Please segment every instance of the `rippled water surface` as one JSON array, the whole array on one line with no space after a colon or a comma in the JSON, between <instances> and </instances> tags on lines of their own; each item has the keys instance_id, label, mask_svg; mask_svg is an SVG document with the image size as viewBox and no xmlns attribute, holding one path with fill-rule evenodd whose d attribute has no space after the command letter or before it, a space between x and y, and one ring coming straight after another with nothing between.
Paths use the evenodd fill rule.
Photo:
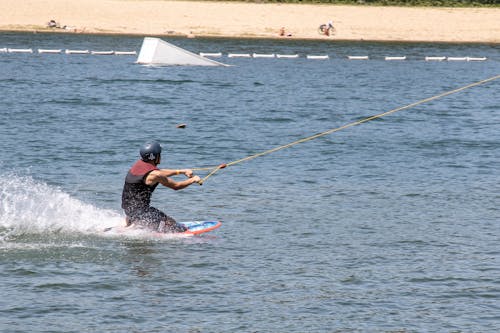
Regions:
<instances>
[{"instance_id":1,"label":"rippled water surface","mask_svg":"<svg viewBox=\"0 0 500 333\"><path fill-rule=\"evenodd\" d=\"M108 235L101 230L124 222L119 201L125 173L137 157L140 145L149 139L159 140L164 145L163 168L196 168L227 163L500 74L500 48L488 45L390 44L198 39L172 39L173 43L194 52L223 52L221 61L234 66L224 68L180 67L153 68L136 65L134 56L36 54L37 49L139 50L143 39L128 37L94 37L79 35L0 34L0 48L34 48L34 54L0 53L0 202L0 326L4 332L380 332L492 332L500 330L500 79L224 169L200 185L177 192L158 188L153 204L179 220L220 219L224 226L202 237L156 239L143 235ZM300 54L298 59L252 59L226 58L228 53L263 53ZM487 61L424 62L424 56L487 57ZM370 56L368 61L348 61L347 55ZM407 56L407 61L385 61L384 56ZM325 61L305 59L307 55L330 55ZM175 127L185 122L185 130Z\"/></svg>"}]
</instances>

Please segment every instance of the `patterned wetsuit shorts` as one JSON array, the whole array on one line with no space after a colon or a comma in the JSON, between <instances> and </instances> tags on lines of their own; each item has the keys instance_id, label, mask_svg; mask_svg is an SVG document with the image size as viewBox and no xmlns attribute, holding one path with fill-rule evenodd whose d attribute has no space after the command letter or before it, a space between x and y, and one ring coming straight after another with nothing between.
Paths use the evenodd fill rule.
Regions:
<instances>
[{"instance_id":1,"label":"patterned wetsuit shorts","mask_svg":"<svg viewBox=\"0 0 500 333\"><path fill-rule=\"evenodd\" d=\"M130 212L126 212L127 217L129 222L137 225L144 226L158 232L168 233L171 232L180 232L185 231L184 227L176 223L175 219L167 215L161 211L153 207L148 207L147 209L138 211Z\"/></svg>"}]
</instances>

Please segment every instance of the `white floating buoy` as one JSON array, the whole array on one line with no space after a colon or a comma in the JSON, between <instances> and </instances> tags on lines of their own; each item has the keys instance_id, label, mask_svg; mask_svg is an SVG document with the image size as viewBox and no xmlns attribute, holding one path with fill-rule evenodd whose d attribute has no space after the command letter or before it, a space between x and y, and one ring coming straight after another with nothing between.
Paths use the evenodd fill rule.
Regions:
<instances>
[{"instance_id":1,"label":"white floating buoy","mask_svg":"<svg viewBox=\"0 0 500 333\"><path fill-rule=\"evenodd\" d=\"M9 48L7 49L9 53L33 53L33 50L31 49L21 49Z\"/></svg>"},{"instance_id":2,"label":"white floating buoy","mask_svg":"<svg viewBox=\"0 0 500 333\"><path fill-rule=\"evenodd\" d=\"M38 49L38 53L40 54L44 53L51 54L59 54L63 51L60 49Z\"/></svg>"},{"instance_id":3,"label":"white floating buoy","mask_svg":"<svg viewBox=\"0 0 500 333\"><path fill-rule=\"evenodd\" d=\"M324 60L329 59L329 56L327 55L307 55L306 58L309 59L320 60Z\"/></svg>"},{"instance_id":4,"label":"white floating buoy","mask_svg":"<svg viewBox=\"0 0 500 333\"><path fill-rule=\"evenodd\" d=\"M68 50L68 49L64 52L67 54L89 54L89 50Z\"/></svg>"},{"instance_id":5,"label":"white floating buoy","mask_svg":"<svg viewBox=\"0 0 500 333\"><path fill-rule=\"evenodd\" d=\"M253 53L253 58L274 58L275 56L275 54L261 54Z\"/></svg>"},{"instance_id":6,"label":"white floating buoy","mask_svg":"<svg viewBox=\"0 0 500 333\"><path fill-rule=\"evenodd\" d=\"M369 56L348 56L347 58L350 60L369 60Z\"/></svg>"},{"instance_id":7,"label":"white floating buoy","mask_svg":"<svg viewBox=\"0 0 500 333\"><path fill-rule=\"evenodd\" d=\"M218 52L220 53L206 53L200 52L199 55L203 57L221 57L222 55L222 53Z\"/></svg>"},{"instance_id":8,"label":"white floating buoy","mask_svg":"<svg viewBox=\"0 0 500 333\"><path fill-rule=\"evenodd\" d=\"M114 53L114 51L91 51L91 54L94 55L113 55Z\"/></svg>"},{"instance_id":9,"label":"white floating buoy","mask_svg":"<svg viewBox=\"0 0 500 333\"><path fill-rule=\"evenodd\" d=\"M406 60L406 56L387 56L386 55L385 60L389 61L398 60Z\"/></svg>"},{"instance_id":10,"label":"white floating buoy","mask_svg":"<svg viewBox=\"0 0 500 333\"><path fill-rule=\"evenodd\" d=\"M448 57L447 60L450 61L466 61L467 59L467 57Z\"/></svg>"},{"instance_id":11,"label":"white floating buoy","mask_svg":"<svg viewBox=\"0 0 500 333\"><path fill-rule=\"evenodd\" d=\"M243 54L233 53L229 53L228 56L229 58L238 57L249 58L252 56L249 54Z\"/></svg>"},{"instance_id":12,"label":"white floating buoy","mask_svg":"<svg viewBox=\"0 0 500 333\"><path fill-rule=\"evenodd\" d=\"M467 61L484 61L488 59L485 57L467 57Z\"/></svg>"},{"instance_id":13,"label":"white floating buoy","mask_svg":"<svg viewBox=\"0 0 500 333\"><path fill-rule=\"evenodd\" d=\"M135 51L115 51L114 54L117 55L137 55L137 52Z\"/></svg>"},{"instance_id":14,"label":"white floating buoy","mask_svg":"<svg viewBox=\"0 0 500 333\"><path fill-rule=\"evenodd\" d=\"M297 54L292 54L288 55L284 54L277 54L276 57L279 58L297 58L300 56Z\"/></svg>"},{"instance_id":15,"label":"white floating buoy","mask_svg":"<svg viewBox=\"0 0 500 333\"><path fill-rule=\"evenodd\" d=\"M434 57L432 56L426 56L425 59L425 61L444 61L446 58L447 57L441 56Z\"/></svg>"}]
</instances>

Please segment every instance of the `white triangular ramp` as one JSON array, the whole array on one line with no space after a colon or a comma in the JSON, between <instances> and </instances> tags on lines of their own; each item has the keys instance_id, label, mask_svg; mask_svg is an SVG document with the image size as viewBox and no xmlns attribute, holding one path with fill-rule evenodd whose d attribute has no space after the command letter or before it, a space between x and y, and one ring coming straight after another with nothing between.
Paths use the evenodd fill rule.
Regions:
<instances>
[{"instance_id":1,"label":"white triangular ramp","mask_svg":"<svg viewBox=\"0 0 500 333\"><path fill-rule=\"evenodd\" d=\"M137 60L137 64L160 65L181 65L204 66L228 66L228 65L209 59L205 58L181 48L157 38L149 37L145 37Z\"/></svg>"}]
</instances>

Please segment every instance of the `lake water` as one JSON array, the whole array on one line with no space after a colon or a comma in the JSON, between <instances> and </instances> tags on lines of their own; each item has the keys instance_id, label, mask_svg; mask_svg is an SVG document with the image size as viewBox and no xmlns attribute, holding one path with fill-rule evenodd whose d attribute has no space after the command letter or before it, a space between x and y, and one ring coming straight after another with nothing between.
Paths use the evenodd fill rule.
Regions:
<instances>
[{"instance_id":1,"label":"lake water","mask_svg":"<svg viewBox=\"0 0 500 333\"><path fill-rule=\"evenodd\" d=\"M492 45L345 43L281 40L269 41L226 39L171 39L174 44L195 52L300 54L299 59L255 59L219 58L232 67L146 67L135 64L136 56L54 55L36 53L37 49L139 50L143 38L72 35L0 34L0 48L34 48L35 54L0 53L0 295L0 331L5 332L488 332L500 331L500 79L480 86L218 171L203 184L177 192L158 187L152 204L179 220L220 219L223 227L202 237L154 239L145 235L106 235L102 229L124 223L119 201L125 173L138 156L138 148L147 140L158 140L164 145L162 168L197 168L229 162L500 74L500 47ZM424 61L424 56L487 57L487 61ZM348 61L347 55L370 56L368 61ZM329 55L330 60L307 60L306 55ZM406 61L385 61L384 56L408 56ZM175 127L185 122L185 130Z\"/></svg>"}]
</instances>

